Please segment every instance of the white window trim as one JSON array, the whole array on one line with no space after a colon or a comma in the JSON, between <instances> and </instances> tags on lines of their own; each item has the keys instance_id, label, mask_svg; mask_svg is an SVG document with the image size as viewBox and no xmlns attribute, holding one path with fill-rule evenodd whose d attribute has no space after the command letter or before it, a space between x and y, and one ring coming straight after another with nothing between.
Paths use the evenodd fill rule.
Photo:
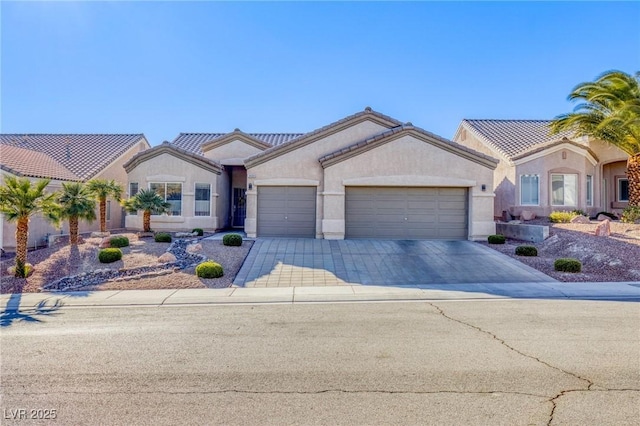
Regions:
<instances>
[{"instance_id":1,"label":"white window trim","mask_svg":"<svg viewBox=\"0 0 640 426\"><path fill-rule=\"evenodd\" d=\"M525 206L539 206L540 204L540 175L536 174L522 174L520 175L519 186L519 193L520 191L519 197L520 205ZM538 203L523 203L522 196L522 178L526 176L533 176L537 177L537 185Z\"/></svg>"},{"instance_id":2,"label":"white window trim","mask_svg":"<svg viewBox=\"0 0 640 426\"><path fill-rule=\"evenodd\" d=\"M556 207L578 207L579 201L579 183L578 185L579 179L579 174L575 173L550 173L549 186L549 205ZM576 205L562 204L553 204L553 176L566 176L569 175L576 176ZM563 179L563 185L564 183L564 177Z\"/></svg>"},{"instance_id":3,"label":"white window trim","mask_svg":"<svg viewBox=\"0 0 640 426\"><path fill-rule=\"evenodd\" d=\"M211 183L203 182L195 182L194 185L194 217L212 217L212 200L213 198L212 187ZM209 215L196 215L197 212L196 203L198 201L196 198L196 189L198 184L203 185L208 185L209 187Z\"/></svg>"},{"instance_id":4,"label":"white window trim","mask_svg":"<svg viewBox=\"0 0 640 426\"><path fill-rule=\"evenodd\" d=\"M184 190L183 183L181 182L176 182L170 181L172 182L166 181L168 182L156 181L151 181L149 182L148 183L148 189L151 190L151 185L154 184L161 184L165 185L164 196L164 201L167 202L167 185L170 184L179 184L181 189L181 208L180 215L171 215L169 216L176 217L183 217L184 207ZM162 215L151 215L154 216L164 216L168 214L164 214Z\"/></svg>"},{"instance_id":5,"label":"white window trim","mask_svg":"<svg viewBox=\"0 0 640 426\"><path fill-rule=\"evenodd\" d=\"M628 198L624 200L620 198L621 191L621 187L620 185L622 181L627 181L628 183L628 178L624 177L616 177L616 202L621 203L625 203L629 201Z\"/></svg>"}]
</instances>

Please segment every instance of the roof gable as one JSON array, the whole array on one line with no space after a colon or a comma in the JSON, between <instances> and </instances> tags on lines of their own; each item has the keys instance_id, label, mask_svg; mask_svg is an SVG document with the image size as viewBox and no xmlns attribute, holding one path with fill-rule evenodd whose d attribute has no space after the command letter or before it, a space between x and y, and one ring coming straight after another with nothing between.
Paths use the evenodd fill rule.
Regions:
<instances>
[{"instance_id":1,"label":"roof gable","mask_svg":"<svg viewBox=\"0 0 640 426\"><path fill-rule=\"evenodd\" d=\"M397 120L372 110L369 106L363 111L349 116L296 138L280 145L274 147L250 157L244 162L247 168L252 167L297 149L315 142L328 136L363 122L370 121L388 128L396 127L403 124Z\"/></svg>"},{"instance_id":2,"label":"roof gable","mask_svg":"<svg viewBox=\"0 0 640 426\"><path fill-rule=\"evenodd\" d=\"M258 149L265 150L271 147L271 145L237 129L234 130L234 131L218 138L202 144L200 148L203 153L232 142L238 140Z\"/></svg>"},{"instance_id":3,"label":"roof gable","mask_svg":"<svg viewBox=\"0 0 640 426\"><path fill-rule=\"evenodd\" d=\"M82 181L79 177L74 174L62 164L47 154L40 152L8 145L0 145L0 157L2 161L0 165L1 169L18 176L53 179L68 181Z\"/></svg>"},{"instance_id":4,"label":"roof gable","mask_svg":"<svg viewBox=\"0 0 640 426\"><path fill-rule=\"evenodd\" d=\"M379 146L390 142L406 135L410 135L415 138L474 162L495 170L498 160L464 146L441 137L420 128L414 126L410 123L407 124L396 127L327 155L320 158L319 161L324 169L327 167L358 155Z\"/></svg>"},{"instance_id":5,"label":"roof gable","mask_svg":"<svg viewBox=\"0 0 640 426\"><path fill-rule=\"evenodd\" d=\"M525 151L513 157L514 161L522 160L558 146L566 144L578 148L584 152L594 160L592 161L596 163L599 161L596 153L587 146L573 141L566 138L563 139L546 143L536 145Z\"/></svg>"},{"instance_id":6,"label":"roof gable","mask_svg":"<svg viewBox=\"0 0 640 426\"><path fill-rule=\"evenodd\" d=\"M108 166L136 144L142 141L149 146L144 134L0 134L0 144L4 146L11 146L45 154L61 164L81 180L89 180Z\"/></svg>"},{"instance_id":7,"label":"roof gable","mask_svg":"<svg viewBox=\"0 0 640 426\"><path fill-rule=\"evenodd\" d=\"M175 146L199 155L203 153L202 146L206 144L212 144L218 139L229 135L234 132L229 133L180 133L172 142ZM247 133L241 132L251 138L267 145L267 147L276 146L285 143L304 134L301 133Z\"/></svg>"},{"instance_id":8,"label":"roof gable","mask_svg":"<svg viewBox=\"0 0 640 426\"><path fill-rule=\"evenodd\" d=\"M123 165L123 166L128 174L140 164L161 155L166 154L170 155L192 164L201 168L212 172L216 174L221 174L222 167L218 162L193 153L177 147L166 141L161 144L152 148L138 153Z\"/></svg>"}]
</instances>

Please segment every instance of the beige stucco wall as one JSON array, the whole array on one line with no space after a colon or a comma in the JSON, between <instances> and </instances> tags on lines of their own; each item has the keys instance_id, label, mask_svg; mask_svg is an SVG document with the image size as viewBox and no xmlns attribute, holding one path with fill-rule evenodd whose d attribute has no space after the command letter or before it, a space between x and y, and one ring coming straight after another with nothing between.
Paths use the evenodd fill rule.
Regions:
<instances>
[{"instance_id":1,"label":"beige stucco wall","mask_svg":"<svg viewBox=\"0 0 640 426\"><path fill-rule=\"evenodd\" d=\"M388 128L370 121L365 121L332 134L314 142L247 169L247 181L253 188L247 191L247 214L245 222L245 231L249 237L255 237L257 228L257 188L261 185L290 185L317 186L317 193L316 238L322 238L322 218L323 204L322 189L323 171L318 159L339 149L380 133Z\"/></svg>"},{"instance_id":2,"label":"beige stucco wall","mask_svg":"<svg viewBox=\"0 0 640 426\"><path fill-rule=\"evenodd\" d=\"M238 165L243 164L243 159L251 156L263 151L263 150L239 140L235 140L202 153L204 157L218 161L222 163L232 163Z\"/></svg>"},{"instance_id":3,"label":"beige stucco wall","mask_svg":"<svg viewBox=\"0 0 640 426\"><path fill-rule=\"evenodd\" d=\"M493 180L493 170L409 135L405 135L373 149L327 167L324 172L323 210L322 231L325 239L343 239L345 234L345 186L391 186L446 187L464 187L469 189L469 239L478 240L496 232L493 217L493 195L489 189ZM483 183L488 188L484 191L480 190Z\"/></svg>"},{"instance_id":4,"label":"beige stucco wall","mask_svg":"<svg viewBox=\"0 0 640 426\"><path fill-rule=\"evenodd\" d=\"M190 231L194 228L201 228L207 230L214 230L219 228L221 223L217 215L218 189L218 175L172 155L163 153L140 164L128 173L128 182L126 186L128 189L130 182L137 182L140 189L148 189L151 182L167 182L182 183L182 216L152 215L151 226L153 230L184 231ZM205 217L201 216L194 216L195 204L195 183L211 183L211 208L212 216ZM125 222L126 229L142 230L142 211L136 215L127 215Z\"/></svg>"},{"instance_id":5,"label":"beige stucco wall","mask_svg":"<svg viewBox=\"0 0 640 426\"><path fill-rule=\"evenodd\" d=\"M613 162L603 165L602 170L602 180L601 184L602 190L603 209L610 212L621 213L624 208L628 206L628 202L619 202L617 194L617 185L618 178L626 178L627 162L626 161L621 161Z\"/></svg>"}]
</instances>

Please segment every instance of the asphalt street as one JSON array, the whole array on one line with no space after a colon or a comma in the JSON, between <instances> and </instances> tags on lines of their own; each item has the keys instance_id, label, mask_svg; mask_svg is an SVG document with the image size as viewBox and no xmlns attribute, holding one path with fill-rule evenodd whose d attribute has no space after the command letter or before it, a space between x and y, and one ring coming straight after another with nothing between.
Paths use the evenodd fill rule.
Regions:
<instances>
[{"instance_id":1,"label":"asphalt street","mask_svg":"<svg viewBox=\"0 0 640 426\"><path fill-rule=\"evenodd\" d=\"M220 305L141 307L64 307L44 316L30 317L28 311L3 323L0 339L2 394L0 418L2 425L52 424L151 425L201 424L319 424L370 425L375 424L502 425L637 425L640 418L640 302L560 300L501 300L368 303Z\"/></svg>"}]
</instances>

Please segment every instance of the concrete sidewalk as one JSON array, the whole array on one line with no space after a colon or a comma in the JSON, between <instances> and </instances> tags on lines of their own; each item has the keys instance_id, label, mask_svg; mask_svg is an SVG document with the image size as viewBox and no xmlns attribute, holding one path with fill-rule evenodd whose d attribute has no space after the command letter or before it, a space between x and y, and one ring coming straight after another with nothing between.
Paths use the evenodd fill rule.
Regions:
<instances>
[{"instance_id":1,"label":"concrete sidewalk","mask_svg":"<svg viewBox=\"0 0 640 426\"><path fill-rule=\"evenodd\" d=\"M514 283L450 284L407 286L356 286L255 288L196 289L136 290L81 292L7 294L0 295L0 310L7 311L34 309L46 309L53 307L78 307L157 306L233 304L290 303L324 302L411 301L504 299L556 299L640 301L640 282L592 283L533 282L531 283Z\"/></svg>"}]
</instances>

